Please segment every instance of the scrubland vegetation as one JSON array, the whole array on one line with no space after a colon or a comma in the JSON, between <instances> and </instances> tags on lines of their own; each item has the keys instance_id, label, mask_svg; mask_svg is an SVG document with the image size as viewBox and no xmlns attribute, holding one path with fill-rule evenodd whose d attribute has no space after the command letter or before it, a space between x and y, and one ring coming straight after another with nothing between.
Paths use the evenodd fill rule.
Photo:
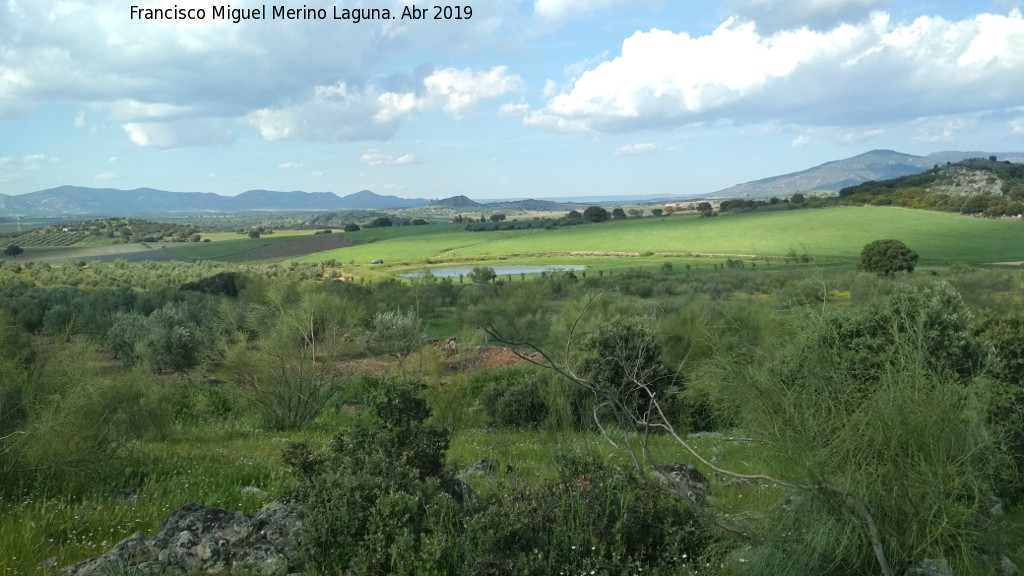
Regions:
<instances>
[{"instance_id":1,"label":"scrubland vegetation","mask_svg":"<svg viewBox=\"0 0 1024 576\"><path fill-rule=\"evenodd\" d=\"M1018 223L977 220L944 214L848 207L789 228L808 238L776 238L741 226L809 216L805 213L611 222L560 229L470 233L446 225L365 229L348 236L357 245L287 264L113 262L57 265L0 261L0 565L2 574L35 574L50 557L61 567L100 554L137 530L152 533L169 511L193 501L249 512L288 494L307 519L303 542L309 574L901 574L925 561L947 562L955 574L993 574L1024 561L1021 503L1024 456L1024 278L1018 269L975 267L963 262L1014 258ZM333 280L373 256L409 269L450 249L472 257L510 257L515 252L537 254L618 246L652 253L574 274L472 280ZM898 237L922 256L914 273L858 270L855 263L866 243ZM697 467L709 481L705 498L665 473L682 462ZM878 216L873 226L837 228L836 219ZM964 228L965 237L949 240L949 227L929 230L937 220ZM707 249L721 255L718 263L685 255Z\"/></svg>"}]
</instances>

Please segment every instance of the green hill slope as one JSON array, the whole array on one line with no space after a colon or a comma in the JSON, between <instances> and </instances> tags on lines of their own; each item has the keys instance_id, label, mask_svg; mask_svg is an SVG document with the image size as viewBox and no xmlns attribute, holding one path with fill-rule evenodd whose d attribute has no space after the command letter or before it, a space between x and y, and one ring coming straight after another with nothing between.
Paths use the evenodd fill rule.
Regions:
<instances>
[{"instance_id":1,"label":"green hill slope","mask_svg":"<svg viewBox=\"0 0 1024 576\"><path fill-rule=\"evenodd\" d=\"M303 258L307 262L334 258L342 262L381 259L388 263L418 265L475 259L485 263L512 257L518 260L556 256L571 260L571 253L600 253L628 255L647 252L682 255L693 254L783 256L791 250L801 253L807 252L820 259L856 260L865 243L882 238L898 238L920 253L922 263L967 262L977 263L1024 260L1024 226L1021 222L966 217L954 214L886 207L850 207L830 209L732 215L715 218L675 217L619 221L551 230L480 232L449 231L422 236L378 237L373 243L345 248Z\"/></svg>"}]
</instances>

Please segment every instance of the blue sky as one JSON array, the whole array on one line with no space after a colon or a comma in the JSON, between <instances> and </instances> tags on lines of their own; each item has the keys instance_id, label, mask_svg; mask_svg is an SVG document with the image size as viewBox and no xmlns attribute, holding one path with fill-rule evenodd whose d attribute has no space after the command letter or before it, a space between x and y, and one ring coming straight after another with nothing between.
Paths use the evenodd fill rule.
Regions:
<instances>
[{"instance_id":1,"label":"blue sky","mask_svg":"<svg viewBox=\"0 0 1024 576\"><path fill-rule=\"evenodd\" d=\"M470 20L333 21L333 8L387 8L399 16L406 3L387 0L284 2L287 8L326 8L329 20L214 22L207 0L0 0L0 193L14 195L66 184L127 189L143 187L233 195L251 189L331 191L343 196L363 189L406 197L439 198L462 194L478 199L644 194L700 194L880 148L918 154L947 150L1024 151L1024 0L963 1L927 0L727 0L723 2L668 0L490 0L473 3ZM208 17L201 21L130 20L130 4L145 8L204 8ZM235 1L231 8L259 8L263 3Z\"/></svg>"}]
</instances>

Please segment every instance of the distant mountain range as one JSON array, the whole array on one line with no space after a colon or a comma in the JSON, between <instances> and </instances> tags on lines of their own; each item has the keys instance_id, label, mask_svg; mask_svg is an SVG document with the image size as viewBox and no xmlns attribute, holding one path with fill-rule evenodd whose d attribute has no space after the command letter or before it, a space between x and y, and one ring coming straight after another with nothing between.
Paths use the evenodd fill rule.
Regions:
<instances>
[{"instance_id":1,"label":"distant mountain range","mask_svg":"<svg viewBox=\"0 0 1024 576\"><path fill-rule=\"evenodd\" d=\"M432 201L379 195L367 190L344 196L329 192L286 192L251 190L232 197L200 192L172 192L148 188L125 190L63 186L15 196L0 195L0 216L137 216L221 214L240 214L256 212L320 212L354 210L391 210L423 207L428 205L452 208L517 211L524 210L567 210L589 204L629 204L673 200L668 196L638 195L479 202L460 196ZM851 158L829 162L806 170L739 184L702 197L705 198L730 198L787 197L798 192L822 190L833 191L870 181L885 180L924 172L935 166L971 158L988 158L995 155L1000 161L1024 162L1024 152L993 153L983 152L939 152L922 157L886 150L875 150Z\"/></svg>"},{"instance_id":2,"label":"distant mountain range","mask_svg":"<svg viewBox=\"0 0 1024 576\"><path fill-rule=\"evenodd\" d=\"M365 190L342 197L330 192L282 192L262 190L250 190L234 196L222 196L217 194L196 192L172 192L147 188L131 190L103 189L68 186L61 187L15 196L0 195L0 213L7 215L32 216L129 216L167 214L213 214L259 212L290 212L403 209L424 206L429 202L423 199L407 199L394 196L384 196Z\"/></svg>"},{"instance_id":3,"label":"distant mountain range","mask_svg":"<svg viewBox=\"0 0 1024 576\"><path fill-rule=\"evenodd\" d=\"M736 185L705 196L709 198L730 198L787 197L798 192L825 191L837 192L846 187L872 181L886 180L921 173L937 165L973 158L988 158L995 155L999 160L1008 160L1012 162L1024 162L1024 152L997 153L948 151L921 156L910 155L888 150L875 150L851 158L828 162L806 170L767 178Z\"/></svg>"}]
</instances>

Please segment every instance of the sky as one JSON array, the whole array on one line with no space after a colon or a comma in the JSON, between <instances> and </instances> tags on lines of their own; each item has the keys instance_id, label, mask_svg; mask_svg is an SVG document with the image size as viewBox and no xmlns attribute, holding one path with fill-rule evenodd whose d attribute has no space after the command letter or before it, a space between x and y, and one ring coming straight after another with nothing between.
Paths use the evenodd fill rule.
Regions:
<instances>
[{"instance_id":1,"label":"sky","mask_svg":"<svg viewBox=\"0 0 1024 576\"><path fill-rule=\"evenodd\" d=\"M919 155L945 150L1024 151L1024 0L472 0L448 5L452 19L435 19L436 5L376 0L287 0L282 4L191 0L0 0L0 194L14 195L65 185L126 189L142 187L234 195L250 189L331 191L344 196L367 188L379 194L432 199L461 195L482 199L647 195L694 196L881 148ZM203 10L204 18L163 20L140 18L146 9ZM272 7L323 10L326 18L272 19ZM267 7L263 20L214 18L221 6L247 11ZM388 9L393 19L351 18L352 9ZM422 19L401 18L406 7L427 8Z\"/></svg>"}]
</instances>

